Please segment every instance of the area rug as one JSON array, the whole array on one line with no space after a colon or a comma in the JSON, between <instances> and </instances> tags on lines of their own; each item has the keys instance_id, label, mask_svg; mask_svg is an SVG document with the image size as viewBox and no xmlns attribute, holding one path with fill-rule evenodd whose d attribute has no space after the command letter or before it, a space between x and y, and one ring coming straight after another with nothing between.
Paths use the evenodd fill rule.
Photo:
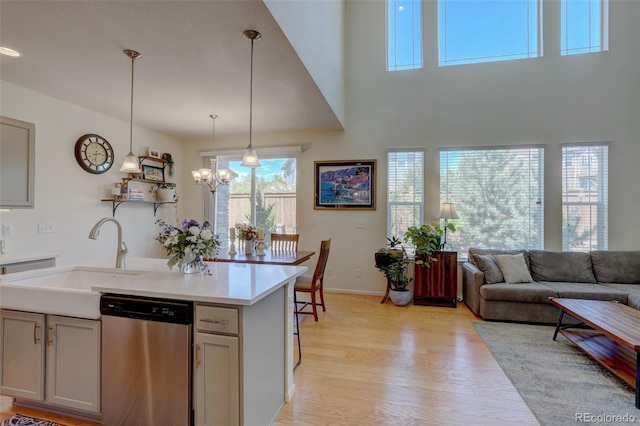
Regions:
<instances>
[{"instance_id":1,"label":"area rug","mask_svg":"<svg viewBox=\"0 0 640 426\"><path fill-rule=\"evenodd\" d=\"M560 334L555 342L552 338L555 327L523 324L487 322L472 322L475 328L503 370L541 425L566 425L579 423L626 424L640 421L640 410L635 408L635 395L633 389L587 356Z\"/></svg>"},{"instance_id":2,"label":"area rug","mask_svg":"<svg viewBox=\"0 0 640 426\"><path fill-rule=\"evenodd\" d=\"M4 420L0 425L1 426L63 426L61 424L29 417L18 414L14 414L11 418Z\"/></svg>"}]
</instances>

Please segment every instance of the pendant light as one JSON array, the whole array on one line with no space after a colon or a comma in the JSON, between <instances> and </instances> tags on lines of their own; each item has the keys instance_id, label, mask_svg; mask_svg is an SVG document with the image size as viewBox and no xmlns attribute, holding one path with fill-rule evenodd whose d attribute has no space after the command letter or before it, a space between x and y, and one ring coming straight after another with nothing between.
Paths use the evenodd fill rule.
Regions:
<instances>
[{"instance_id":1,"label":"pendant light","mask_svg":"<svg viewBox=\"0 0 640 426\"><path fill-rule=\"evenodd\" d=\"M251 56L250 79L250 106L249 129L249 144L245 150L241 164L242 167L248 167L253 168L260 167L259 159L256 151L252 144L252 109L253 75L253 57L254 41L260 40L262 36L258 31L252 30L245 30L242 35L251 41Z\"/></svg>"},{"instance_id":2,"label":"pendant light","mask_svg":"<svg viewBox=\"0 0 640 426\"><path fill-rule=\"evenodd\" d=\"M191 171L194 180L196 184L207 185L211 193L214 193L220 185L228 185L232 178L230 170L224 169L217 169L217 161L215 158L211 158L211 169L203 168ZM215 120L218 116L213 114L208 116L213 119L212 142L215 137Z\"/></svg>"},{"instance_id":3,"label":"pendant light","mask_svg":"<svg viewBox=\"0 0 640 426\"><path fill-rule=\"evenodd\" d=\"M141 173L139 161L137 156L133 154L132 147L133 110L133 105L134 73L134 64L135 60L140 58L143 56L139 52L132 50L124 50L124 54L131 58L131 92L130 115L130 151L125 157L123 164L120 170L120 172L136 174Z\"/></svg>"}]
</instances>

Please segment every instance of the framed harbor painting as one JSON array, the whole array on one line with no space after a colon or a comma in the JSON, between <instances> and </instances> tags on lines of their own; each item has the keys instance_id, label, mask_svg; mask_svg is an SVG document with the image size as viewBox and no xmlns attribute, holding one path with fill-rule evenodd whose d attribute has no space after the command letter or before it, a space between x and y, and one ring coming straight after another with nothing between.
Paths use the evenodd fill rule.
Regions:
<instances>
[{"instance_id":1,"label":"framed harbor painting","mask_svg":"<svg viewBox=\"0 0 640 426\"><path fill-rule=\"evenodd\" d=\"M315 200L314 209L366 209L375 210L375 191L376 177L375 172L376 160L343 160L339 161L315 161Z\"/></svg>"}]
</instances>

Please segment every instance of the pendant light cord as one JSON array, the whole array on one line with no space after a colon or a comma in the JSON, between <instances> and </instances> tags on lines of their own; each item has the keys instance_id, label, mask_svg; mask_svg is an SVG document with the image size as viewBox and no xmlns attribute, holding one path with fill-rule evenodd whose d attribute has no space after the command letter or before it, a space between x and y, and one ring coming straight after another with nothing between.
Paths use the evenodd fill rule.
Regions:
<instances>
[{"instance_id":1,"label":"pendant light cord","mask_svg":"<svg viewBox=\"0 0 640 426\"><path fill-rule=\"evenodd\" d=\"M132 63L131 72L131 90L130 111L130 153L132 153L132 137L133 117L133 102L134 94L133 96L134 84L134 68L135 58L133 55L131 58Z\"/></svg>"},{"instance_id":2,"label":"pendant light cord","mask_svg":"<svg viewBox=\"0 0 640 426\"><path fill-rule=\"evenodd\" d=\"M254 40L252 37L251 42L251 49L250 72L250 128L249 139L250 137L249 147L253 149L252 140L252 111L253 113L252 101L253 95L252 97L253 87L253 60L254 52L253 54L254 48Z\"/></svg>"}]
</instances>

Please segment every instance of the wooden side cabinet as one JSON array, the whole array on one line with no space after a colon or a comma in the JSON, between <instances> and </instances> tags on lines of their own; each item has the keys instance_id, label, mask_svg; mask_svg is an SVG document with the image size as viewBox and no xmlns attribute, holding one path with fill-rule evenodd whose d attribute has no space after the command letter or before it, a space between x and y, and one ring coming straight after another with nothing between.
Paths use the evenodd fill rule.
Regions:
<instances>
[{"instance_id":1,"label":"wooden side cabinet","mask_svg":"<svg viewBox=\"0 0 640 426\"><path fill-rule=\"evenodd\" d=\"M430 267L415 264L414 291L414 304L419 305L423 305L457 307L457 253L449 251L436 251L432 254L437 260L432 262Z\"/></svg>"}]
</instances>

